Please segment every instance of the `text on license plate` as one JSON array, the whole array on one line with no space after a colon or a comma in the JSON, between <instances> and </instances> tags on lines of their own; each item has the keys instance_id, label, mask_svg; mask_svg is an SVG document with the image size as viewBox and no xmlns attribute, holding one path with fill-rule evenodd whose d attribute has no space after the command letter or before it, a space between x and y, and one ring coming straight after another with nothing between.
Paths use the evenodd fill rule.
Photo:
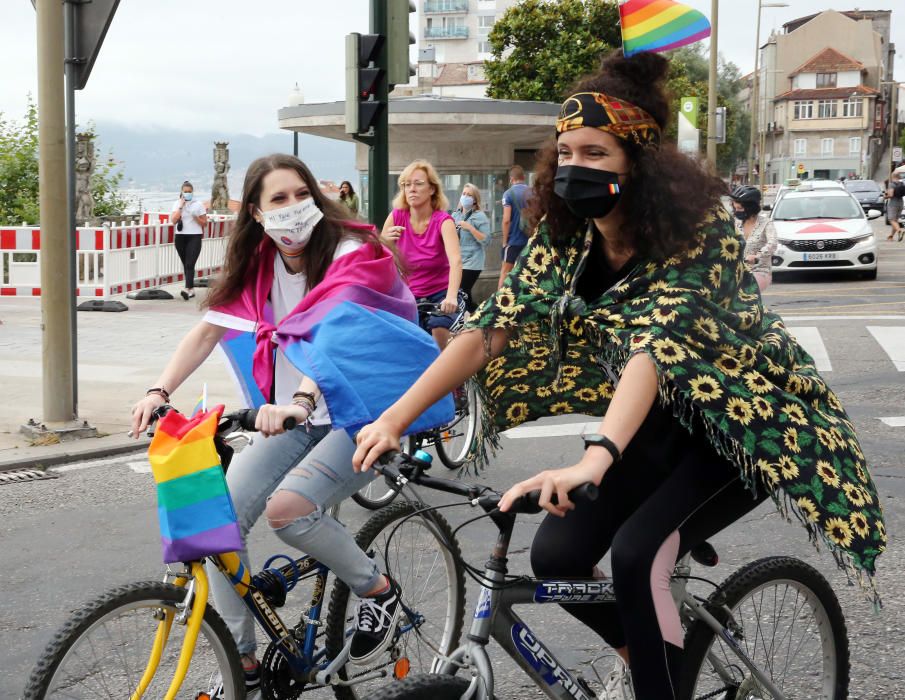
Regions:
<instances>
[{"instance_id":1,"label":"text on license plate","mask_svg":"<svg viewBox=\"0 0 905 700\"><path fill-rule=\"evenodd\" d=\"M837 257L837 253L828 252L819 252L815 253L803 253L803 260L807 261L835 260Z\"/></svg>"}]
</instances>

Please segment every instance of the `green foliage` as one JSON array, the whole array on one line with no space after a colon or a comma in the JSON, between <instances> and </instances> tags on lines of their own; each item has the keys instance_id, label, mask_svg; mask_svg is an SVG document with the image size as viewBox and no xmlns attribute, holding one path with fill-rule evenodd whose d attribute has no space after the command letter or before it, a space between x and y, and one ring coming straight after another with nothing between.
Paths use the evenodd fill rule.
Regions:
<instances>
[{"instance_id":1,"label":"green foliage","mask_svg":"<svg viewBox=\"0 0 905 700\"><path fill-rule=\"evenodd\" d=\"M496 21L488 37L493 58L485 63L485 73L489 82L488 95L493 98L560 102L571 86L581 77L597 69L602 55L621 44L618 7L614 0L525 0L513 6Z\"/></svg>"},{"instance_id":2,"label":"green foliage","mask_svg":"<svg viewBox=\"0 0 905 700\"><path fill-rule=\"evenodd\" d=\"M560 102L574 83L599 67L602 56L621 45L617 0L525 0L510 8L494 25L489 36L493 58L485 63L485 74L489 82L488 95L493 98ZM699 125L702 131L701 148L706 151L707 106L709 63L701 43L669 52L671 64L668 80L672 117L664 138L675 142L677 138L677 117L680 97L697 96L701 100L702 116ZM743 85L739 68L721 59L718 70L718 105L727 107L727 142L718 147L718 171L724 175L730 173L746 157L751 118L736 97Z\"/></svg>"},{"instance_id":3,"label":"green foliage","mask_svg":"<svg viewBox=\"0 0 905 700\"><path fill-rule=\"evenodd\" d=\"M24 120L20 123L9 121L0 112L0 225L38 224L40 220L39 197L39 162L38 119L37 106L29 95ZM120 165L109 152L106 161L99 159L92 177L91 184L96 216L123 216L128 203L117 194L123 176ZM94 125L89 125L89 133L94 133Z\"/></svg>"},{"instance_id":4,"label":"green foliage","mask_svg":"<svg viewBox=\"0 0 905 700\"><path fill-rule=\"evenodd\" d=\"M0 112L0 225L20 225L24 223L35 223L39 220L38 194L38 125L36 104L29 98L24 123L20 124L6 120Z\"/></svg>"}]
</instances>

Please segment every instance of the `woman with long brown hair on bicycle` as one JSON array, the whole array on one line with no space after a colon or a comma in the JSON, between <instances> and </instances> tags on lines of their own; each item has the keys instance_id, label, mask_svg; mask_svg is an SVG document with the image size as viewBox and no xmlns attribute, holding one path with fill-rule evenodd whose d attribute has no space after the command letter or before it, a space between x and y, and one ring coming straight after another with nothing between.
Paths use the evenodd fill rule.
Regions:
<instances>
[{"instance_id":1,"label":"woman with long brown hair on bicycle","mask_svg":"<svg viewBox=\"0 0 905 700\"><path fill-rule=\"evenodd\" d=\"M423 407L479 370L484 395L484 435L493 444L498 431L545 416L573 413L605 416L596 433L584 436L585 454L575 466L544 471L510 488L499 506L504 511L515 498L537 488L548 515L535 535L531 562L539 577L590 577L605 552L612 551L612 578L618 607L563 606L604 638L624 659L610 676L602 698L675 699L681 670L683 635L668 583L677 559L772 496L782 513L794 513L814 538L825 541L839 563L871 591L876 558L885 548L886 536L879 501L854 429L840 403L777 316L764 310L755 278L745 267L742 243L720 201L725 185L661 139L671 113L664 88L669 62L649 52L627 59L618 51L605 59L599 73L579 83L563 104L552 143L539 154L533 205L538 228L500 290L478 309L473 319L402 399L359 433L355 467L367 469L386 450L399 448L398 436ZM586 481L600 485L599 501L574 507L567 492Z\"/></svg>"},{"instance_id":2,"label":"woman with long brown hair on bicycle","mask_svg":"<svg viewBox=\"0 0 905 700\"><path fill-rule=\"evenodd\" d=\"M348 210L324 196L309 169L292 155L274 155L254 160L247 171L240 210L229 244L224 269L205 304L209 309L203 320L185 336L157 382L133 408L132 428L136 436L148 426L154 410L165 403L220 343L242 388L246 404L259 406L256 427L267 439L256 440L235 457L226 476L244 538L262 513L281 540L326 564L361 599L349 661L365 665L388 647L399 615L399 588L358 545L348 530L325 511L362 488L371 480L350 467L354 444L349 434L389 405L437 355L436 345L417 327L414 299L402 280L393 254L380 243L373 227L349 219ZM210 576L215 605L237 641L250 691L260 682L253 617L224 576ZM429 411L422 422L426 428L446 423L453 414L449 397ZM295 418L299 427L286 431L283 426L286 418ZM239 554L245 567L250 567L247 550ZM407 363L395 361L404 352Z\"/></svg>"}]
</instances>

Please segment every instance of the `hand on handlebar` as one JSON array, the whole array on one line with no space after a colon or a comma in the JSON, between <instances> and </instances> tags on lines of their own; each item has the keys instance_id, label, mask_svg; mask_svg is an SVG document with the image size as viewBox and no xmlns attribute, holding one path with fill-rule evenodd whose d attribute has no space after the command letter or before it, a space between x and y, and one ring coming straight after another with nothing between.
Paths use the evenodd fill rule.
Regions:
<instances>
[{"instance_id":1,"label":"hand on handlebar","mask_svg":"<svg viewBox=\"0 0 905 700\"><path fill-rule=\"evenodd\" d=\"M400 451L400 432L389 425L387 421L380 418L376 421L362 428L356 436L357 447L352 460L355 472L367 472L381 455L391 450Z\"/></svg>"},{"instance_id":2,"label":"hand on handlebar","mask_svg":"<svg viewBox=\"0 0 905 700\"><path fill-rule=\"evenodd\" d=\"M599 484L603 474L598 465L582 462L568 468L544 471L527 480L517 483L505 492L499 503L499 509L505 513L516 499L531 491L539 490L541 494L538 504L550 513L562 518L575 507L567 495L570 491L587 482ZM556 495L557 504L553 504L551 498Z\"/></svg>"},{"instance_id":3,"label":"hand on handlebar","mask_svg":"<svg viewBox=\"0 0 905 700\"><path fill-rule=\"evenodd\" d=\"M284 423L288 418L294 418L298 424L304 423L309 417L307 409L296 404L282 405L265 404L258 409L254 427L266 437L287 432Z\"/></svg>"},{"instance_id":4,"label":"hand on handlebar","mask_svg":"<svg viewBox=\"0 0 905 700\"><path fill-rule=\"evenodd\" d=\"M442 313L447 314L453 313L457 311L458 307L458 301L455 296L451 297L448 296L440 303L439 308Z\"/></svg>"},{"instance_id":5,"label":"hand on handlebar","mask_svg":"<svg viewBox=\"0 0 905 700\"><path fill-rule=\"evenodd\" d=\"M154 393L145 396L134 405L131 412L132 416L130 436L137 440L150 425L153 411L166 403L164 399L161 395Z\"/></svg>"}]
</instances>

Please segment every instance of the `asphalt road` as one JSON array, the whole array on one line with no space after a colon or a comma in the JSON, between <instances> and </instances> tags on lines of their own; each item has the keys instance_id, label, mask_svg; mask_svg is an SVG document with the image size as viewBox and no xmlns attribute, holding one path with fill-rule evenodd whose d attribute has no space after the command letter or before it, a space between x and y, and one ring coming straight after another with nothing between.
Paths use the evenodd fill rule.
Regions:
<instances>
[{"instance_id":1,"label":"asphalt road","mask_svg":"<svg viewBox=\"0 0 905 700\"><path fill-rule=\"evenodd\" d=\"M799 525L784 522L768 504L713 539L722 561L708 576L719 581L742 564L766 555L789 554L807 560L829 577L842 603L847 620L852 650L851 698L889 700L905 697L905 666L901 654L905 646L905 555L900 534L905 526L905 302L905 245L881 242L879 278L874 282L833 277L778 279L766 296L766 304L785 316L788 324L825 368L825 374L857 425L885 510L891 545L880 561L880 582L885 608L876 613L856 587L850 586L827 554L815 551ZM3 559L0 588L0 700L17 698L29 671L52 632L84 601L117 584L159 577L161 572L153 483L137 457L122 457L64 467L58 479L0 486L0 547ZM575 436L529 435L504 439L503 451L480 479L501 488L539 469L570 464L581 452ZM554 606L542 606L523 611L531 627L571 666L582 667L603 652L601 642ZM497 649L493 654L500 698L542 697ZM460 538L465 557L478 566L486 559L492 531L485 522L463 529ZM512 546L511 571L528 571L527 551L540 517L523 517ZM249 545L254 556L284 549L264 525L253 530ZM350 528L357 529L370 514L351 503L341 513ZM574 416L545 421L541 425L580 423L584 419ZM449 518L457 523L474 514L466 508ZM469 606L473 606L476 584L468 582ZM613 662L605 658L597 667L602 676ZM324 690L310 697L329 697ZM593 681L593 671L583 671Z\"/></svg>"}]
</instances>

